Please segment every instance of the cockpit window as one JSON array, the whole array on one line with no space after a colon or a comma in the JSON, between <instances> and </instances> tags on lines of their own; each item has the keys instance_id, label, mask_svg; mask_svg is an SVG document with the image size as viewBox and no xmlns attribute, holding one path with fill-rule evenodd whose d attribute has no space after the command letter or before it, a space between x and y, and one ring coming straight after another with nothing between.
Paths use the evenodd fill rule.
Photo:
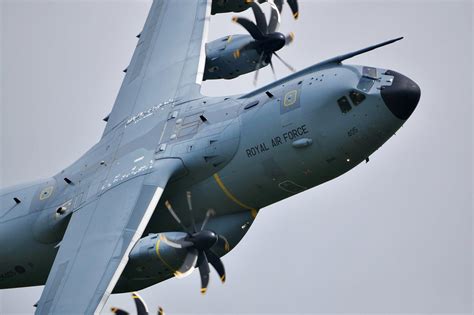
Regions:
<instances>
[{"instance_id":1,"label":"cockpit window","mask_svg":"<svg viewBox=\"0 0 474 315\"><path fill-rule=\"evenodd\" d=\"M353 104L356 106L362 103L366 98L366 96L360 92L354 90L349 93L349 96Z\"/></svg>"},{"instance_id":2,"label":"cockpit window","mask_svg":"<svg viewBox=\"0 0 474 315\"><path fill-rule=\"evenodd\" d=\"M370 79L366 77L361 77L361 78L358 84L357 89L358 89L364 92L369 92L373 86L375 82L373 79Z\"/></svg>"},{"instance_id":3,"label":"cockpit window","mask_svg":"<svg viewBox=\"0 0 474 315\"><path fill-rule=\"evenodd\" d=\"M372 67L363 67L362 75L370 79L378 79L377 74L377 69Z\"/></svg>"},{"instance_id":4,"label":"cockpit window","mask_svg":"<svg viewBox=\"0 0 474 315\"><path fill-rule=\"evenodd\" d=\"M342 113L346 113L350 111L352 108L349 102L349 101L345 95L337 100L339 107Z\"/></svg>"}]
</instances>

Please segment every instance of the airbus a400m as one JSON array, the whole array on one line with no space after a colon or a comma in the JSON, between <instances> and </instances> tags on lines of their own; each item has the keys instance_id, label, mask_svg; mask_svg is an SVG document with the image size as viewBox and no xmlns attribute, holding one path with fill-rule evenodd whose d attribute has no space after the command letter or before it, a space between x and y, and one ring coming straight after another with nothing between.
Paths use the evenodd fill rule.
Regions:
<instances>
[{"instance_id":1,"label":"airbus a400m","mask_svg":"<svg viewBox=\"0 0 474 315\"><path fill-rule=\"evenodd\" d=\"M155 0L152 6L111 113L105 119L107 123L100 141L74 163L51 177L34 183L3 189L1 193L0 226L0 289L46 284L36 309L36 314L92 314L100 311L111 293L140 290L175 276L183 277L198 267L201 277L201 292L206 292L211 264L223 282L227 276L220 257L236 246L248 231L260 209L340 176L365 160L395 133L414 112L420 97L420 89L416 83L402 74L392 70L342 63L348 59L394 42L399 38L326 60L248 93L236 96L208 97L200 93L206 62L206 38L211 10L224 0ZM266 58L273 50L262 49ZM270 34L259 30L262 36Z\"/></svg>"}]
</instances>

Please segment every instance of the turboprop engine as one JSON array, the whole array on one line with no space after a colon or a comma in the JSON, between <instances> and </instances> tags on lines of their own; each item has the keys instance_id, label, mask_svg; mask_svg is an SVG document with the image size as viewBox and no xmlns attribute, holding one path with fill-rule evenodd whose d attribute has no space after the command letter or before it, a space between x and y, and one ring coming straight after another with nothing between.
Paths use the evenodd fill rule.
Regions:
<instances>
[{"instance_id":1,"label":"turboprop engine","mask_svg":"<svg viewBox=\"0 0 474 315\"><path fill-rule=\"evenodd\" d=\"M191 227L184 226L168 200L164 203L172 216L185 232L168 232L156 234L151 234L139 240L130 253L127 269L133 271L135 279L140 278L144 280L155 277L159 274L161 278L167 278L172 275L179 278L188 275L193 272L194 268L198 268L200 273L201 283L201 293L205 294L209 281L209 275L210 271L209 264L216 270L222 282L225 282L226 275L224 266L219 256L214 250L222 255L230 250L230 245L225 237L205 228L209 220L216 212L212 209L208 209L204 221L198 230L194 219L191 196L191 191L186 193L191 222ZM140 274L137 278L136 272Z\"/></svg>"},{"instance_id":2,"label":"turboprop engine","mask_svg":"<svg viewBox=\"0 0 474 315\"><path fill-rule=\"evenodd\" d=\"M231 35L209 42L206 46L206 62L203 80L222 79L232 79L244 74L256 71L254 83L256 83L259 69L270 64L274 73L272 58L273 54L279 59L292 71L294 71L276 52L292 42L294 38L293 32L285 36L285 35L277 31L280 24L280 13L276 7L272 5L271 17L268 23L264 13L257 3L249 3L252 9L255 17L256 23L245 18L235 17L231 20L240 25L251 35Z\"/></svg>"},{"instance_id":3,"label":"turboprop engine","mask_svg":"<svg viewBox=\"0 0 474 315\"><path fill-rule=\"evenodd\" d=\"M255 49L248 49L244 51L238 56L236 52L241 48L253 42L253 38L249 35L230 35L207 43L206 48L206 62L203 80L226 79L233 79L241 75L255 71L258 61L260 57L260 53ZM261 66L262 67L268 66L267 58L263 58Z\"/></svg>"}]
</instances>

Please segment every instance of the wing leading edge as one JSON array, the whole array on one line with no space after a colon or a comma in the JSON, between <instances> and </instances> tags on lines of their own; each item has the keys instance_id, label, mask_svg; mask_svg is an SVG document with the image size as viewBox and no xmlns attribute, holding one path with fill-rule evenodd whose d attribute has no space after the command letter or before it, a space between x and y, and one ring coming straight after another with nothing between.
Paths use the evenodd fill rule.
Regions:
<instances>
[{"instance_id":1,"label":"wing leading edge","mask_svg":"<svg viewBox=\"0 0 474 315\"><path fill-rule=\"evenodd\" d=\"M159 103L171 100L191 99L200 96L200 88L204 71L205 59L205 47L212 0L154 0L144 27L140 35L139 40L111 113L110 113L104 135L106 134L126 118Z\"/></svg>"}]
</instances>

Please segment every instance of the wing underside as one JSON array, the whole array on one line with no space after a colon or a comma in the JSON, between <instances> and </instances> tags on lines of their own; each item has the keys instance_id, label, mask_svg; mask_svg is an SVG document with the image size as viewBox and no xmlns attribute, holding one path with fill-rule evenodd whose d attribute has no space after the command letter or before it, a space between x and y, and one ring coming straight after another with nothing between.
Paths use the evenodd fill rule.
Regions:
<instances>
[{"instance_id":1,"label":"wing underside","mask_svg":"<svg viewBox=\"0 0 474 315\"><path fill-rule=\"evenodd\" d=\"M167 183L182 165L178 159L165 159L156 162L154 171L146 175L142 175L132 178L109 189L93 201L78 209L73 213L48 278L35 314L98 314L102 309L120 277L128 261L130 252L143 233L157 205Z\"/></svg>"},{"instance_id":2,"label":"wing underside","mask_svg":"<svg viewBox=\"0 0 474 315\"><path fill-rule=\"evenodd\" d=\"M133 179L107 192L97 200L87 205L73 214L54 263L38 306L36 314L93 314L101 310L126 265L131 249L143 232L162 194L163 188L154 186L143 185L144 176Z\"/></svg>"}]
</instances>

